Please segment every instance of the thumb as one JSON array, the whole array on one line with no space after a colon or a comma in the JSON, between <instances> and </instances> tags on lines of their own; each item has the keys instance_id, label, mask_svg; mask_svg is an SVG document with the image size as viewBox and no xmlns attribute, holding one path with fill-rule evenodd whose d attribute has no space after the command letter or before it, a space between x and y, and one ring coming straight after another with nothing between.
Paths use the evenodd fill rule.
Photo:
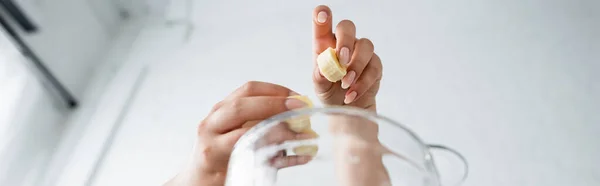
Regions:
<instances>
[{"instance_id":1,"label":"thumb","mask_svg":"<svg viewBox=\"0 0 600 186\"><path fill-rule=\"evenodd\" d=\"M317 93L323 93L329 90L333 84L326 79L320 72L316 62L316 56L322 52L329 47L335 48L336 44L335 38L332 32L332 14L330 8L324 5L319 5L314 9L313 14L313 60L314 64L313 79Z\"/></svg>"}]
</instances>

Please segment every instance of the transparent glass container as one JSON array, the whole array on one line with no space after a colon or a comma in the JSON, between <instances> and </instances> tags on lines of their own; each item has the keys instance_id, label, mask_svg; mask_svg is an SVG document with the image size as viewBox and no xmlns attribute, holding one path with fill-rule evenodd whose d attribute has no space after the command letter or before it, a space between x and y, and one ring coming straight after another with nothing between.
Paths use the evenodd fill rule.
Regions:
<instances>
[{"instance_id":1,"label":"transparent glass container","mask_svg":"<svg viewBox=\"0 0 600 186\"><path fill-rule=\"evenodd\" d=\"M347 107L329 107L325 108L312 108L289 111L272 117L259 123L247 132L236 144L230 158L226 182L226 186L369 186L373 185L424 186L441 186L460 185L466 177L468 168L465 158L455 150L439 145L426 144L413 132L399 123L374 113L359 109ZM315 156L306 156L311 160L305 164L282 168L274 160L278 158L295 156L294 149L308 147L308 149L318 149ZM297 138L290 129L289 122L309 119L311 127L319 136ZM443 159L446 166L443 172L439 171L436 162L438 158Z\"/></svg>"}]
</instances>

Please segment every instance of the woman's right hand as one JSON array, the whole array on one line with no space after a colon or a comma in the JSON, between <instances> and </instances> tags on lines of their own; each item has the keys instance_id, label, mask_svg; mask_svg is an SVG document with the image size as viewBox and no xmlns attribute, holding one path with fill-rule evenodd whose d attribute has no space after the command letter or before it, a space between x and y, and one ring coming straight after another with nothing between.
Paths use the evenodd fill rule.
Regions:
<instances>
[{"instance_id":1,"label":"woman's right hand","mask_svg":"<svg viewBox=\"0 0 600 186\"><path fill-rule=\"evenodd\" d=\"M165 185L208 186L224 186L227 173L228 164L234 145L242 135L259 122L272 116L293 109L303 108L307 106L303 101L287 97L291 95L298 95L294 91L282 86L269 83L252 81L247 83L239 88L222 101L216 104L206 118L199 124L197 132L197 140L190 164L174 178ZM307 139L312 137L311 135L299 134L292 131L285 125L281 125L265 136L265 145L280 143L289 140ZM311 160L311 156L287 156L281 151L279 155L272 158L270 163L276 168L283 168L307 163Z\"/></svg>"}]
</instances>

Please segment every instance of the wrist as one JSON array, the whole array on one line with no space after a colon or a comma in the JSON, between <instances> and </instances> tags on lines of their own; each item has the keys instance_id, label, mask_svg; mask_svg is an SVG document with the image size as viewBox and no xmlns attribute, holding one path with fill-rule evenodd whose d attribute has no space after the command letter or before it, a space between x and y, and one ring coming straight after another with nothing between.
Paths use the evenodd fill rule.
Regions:
<instances>
[{"instance_id":1,"label":"wrist","mask_svg":"<svg viewBox=\"0 0 600 186\"><path fill-rule=\"evenodd\" d=\"M365 142L374 143L378 142L378 124L368 119L357 116L341 115L336 116L330 116L329 129L330 133L336 135L347 135L355 137Z\"/></svg>"},{"instance_id":2,"label":"wrist","mask_svg":"<svg viewBox=\"0 0 600 186\"><path fill-rule=\"evenodd\" d=\"M185 185L186 186L224 186L226 177L226 174L223 172L219 172L211 171L207 169L203 168L194 163L195 164L186 168L181 171L173 178L166 183L165 186Z\"/></svg>"},{"instance_id":3,"label":"wrist","mask_svg":"<svg viewBox=\"0 0 600 186\"><path fill-rule=\"evenodd\" d=\"M342 185L352 186L373 185L385 185L389 184L389 177L383 163L383 154L379 148L380 145L372 142L368 142L363 139L353 136L338 136L334 141L334 153L336 169L336 175Z\"/></svg>"}]
</instances>

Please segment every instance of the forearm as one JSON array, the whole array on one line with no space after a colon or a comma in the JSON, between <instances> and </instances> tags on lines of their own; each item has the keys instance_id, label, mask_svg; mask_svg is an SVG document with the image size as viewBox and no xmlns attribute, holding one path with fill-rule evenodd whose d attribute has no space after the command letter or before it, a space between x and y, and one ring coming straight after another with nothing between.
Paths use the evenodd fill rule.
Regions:
<instances>
[{"instance_id":1,"label":"forearm","mask_svg":"<svg viewBox=\"0 0 600 186\"><path fill-rule=\"evenodd\" d=\"M340 185L353 186L378 185L384 185L390 181L387 171L383 163L383 152L377 137L378 131L378 125L370 120L358 117L342 116L332 116L330 119L330 131L335 137L334 157L335 161L337 177Z\"/></svg>"},{"instance_id":2,"label":"forearm","mask_svg":"<svg viewBox=\"0 0 600 186\"><path fill-rule=\"evenodd\" d=\"M201 156L196 152L189 164L174 177L164 184L164 186L225 186L226 173L224 172L209 170L202 165L206 165L206 162L202 162L199 160Z\"/></svg>"}]
</instances>

